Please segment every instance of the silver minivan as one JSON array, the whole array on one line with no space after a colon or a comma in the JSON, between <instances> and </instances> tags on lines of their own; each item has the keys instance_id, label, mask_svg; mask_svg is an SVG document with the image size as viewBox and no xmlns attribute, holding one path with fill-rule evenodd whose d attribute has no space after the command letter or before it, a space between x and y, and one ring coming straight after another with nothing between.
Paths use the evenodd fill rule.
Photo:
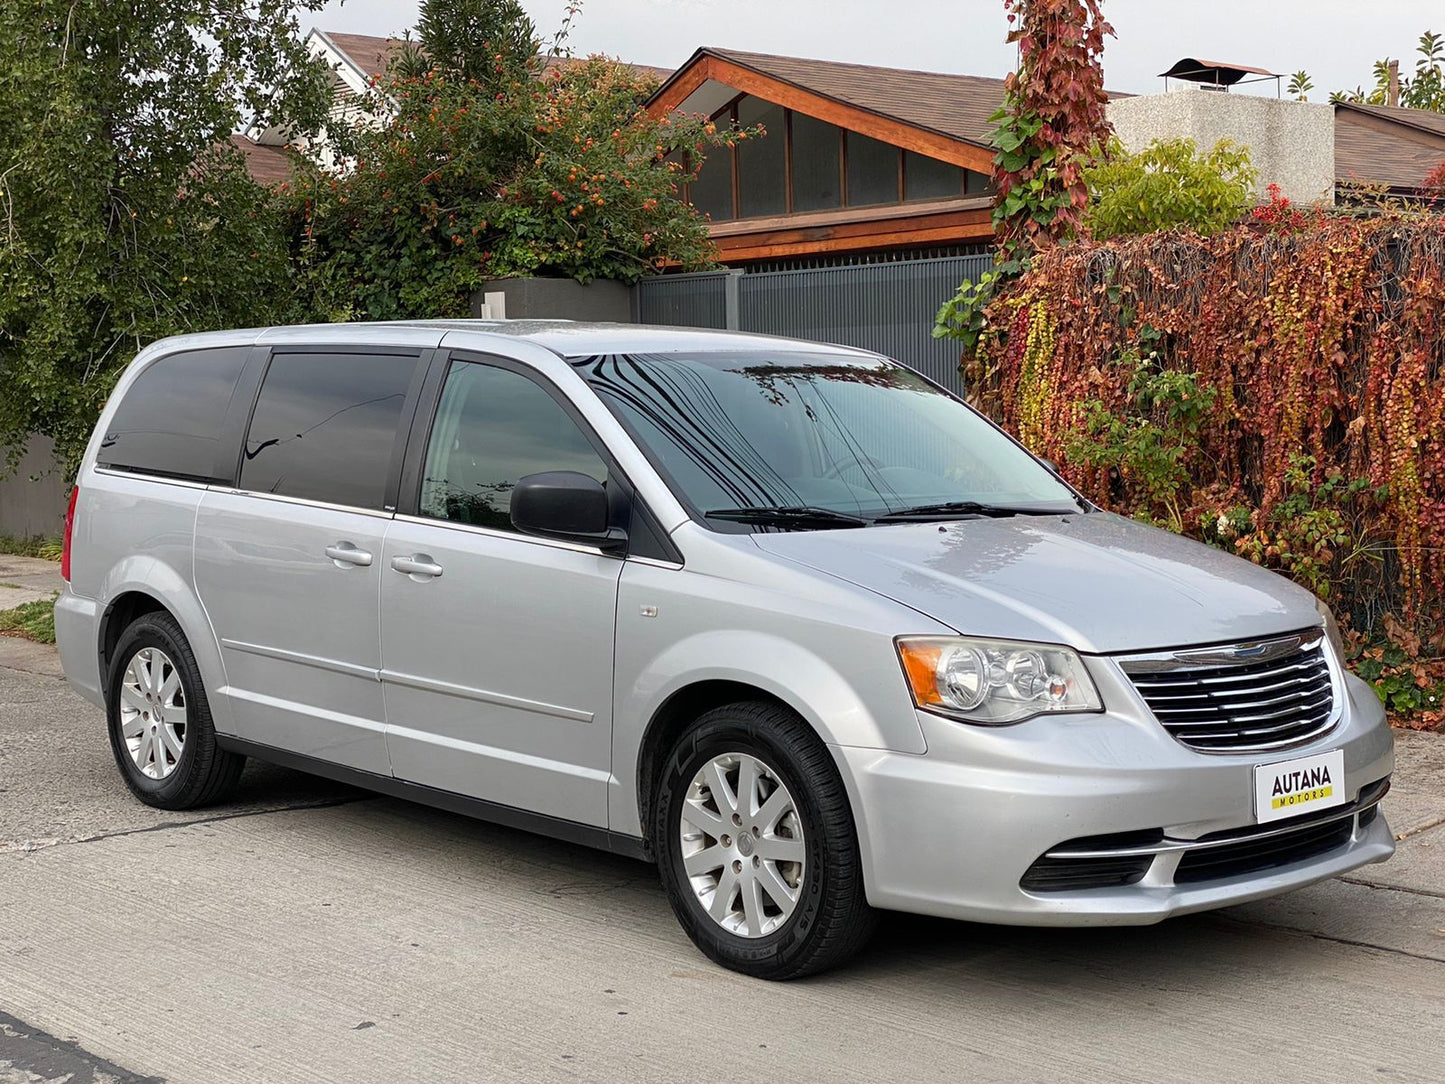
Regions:
<instances>
[{"instance_id":1,"label":"silver minivan","mask_svg":"<svg viewBox=\"0 0 1445 1084\"><path fill-rule=\"evenodd\" d=\"M724 332L547 322L461 322L273 328L172 338L144 349L122 377L87 448L72 500L55 628L69 681L105 711L117 765L140 800L174 810L222 800L248 756L654 862L681 925L709 958L754 976L789 979L835 965L863 945L881 908L1016 925L1139 924L1270 895L1390 857L1394 843L1379 809L1394 761L1380 700L1346 671L1330 611L1293 583L1227 554L1099 510L987 419L906 367L866 351Z\"/></svg>"}]
</instances>

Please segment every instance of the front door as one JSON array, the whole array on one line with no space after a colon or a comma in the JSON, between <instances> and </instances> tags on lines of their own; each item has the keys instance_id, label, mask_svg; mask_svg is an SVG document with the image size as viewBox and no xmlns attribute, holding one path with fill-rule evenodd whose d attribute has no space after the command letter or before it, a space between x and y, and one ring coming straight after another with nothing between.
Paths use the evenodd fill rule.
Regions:
<instances>
[{"instance_id":1,"label":"front door","mask_svg":"<svg viewBox=\"0 0 1445 1084\"><path fill-rule=\"evenodd\" d=\"M384 502L397 438L418 359L416 354L277 351L271 358L251 420L236 491L208 490L198 510L195 532L195 574L198 593L219 640L226 678L222 693L229 701L239 738L376 773L390 773L384 734L384 703L379 682L380 642L377 619L383 541L392 517Z\"/></svg>"},{"instance_id":2,"label":"front door","mask_svg":"<svg viewBox=\"0 0 1445 1084\"><path fill-rule=\"evenodd\" d=\"M398 778L601 828L607 824L615 607L622 562L595 549L521 535L513 529L508 512L511 491L519 478L540 471L576 470L607 482L605 461L554 392L516 367L454 359L449 365L424 452L416 516L398 516L387 537L381 561L382 674L392 771Z\"/></svg>"}]
</instances>

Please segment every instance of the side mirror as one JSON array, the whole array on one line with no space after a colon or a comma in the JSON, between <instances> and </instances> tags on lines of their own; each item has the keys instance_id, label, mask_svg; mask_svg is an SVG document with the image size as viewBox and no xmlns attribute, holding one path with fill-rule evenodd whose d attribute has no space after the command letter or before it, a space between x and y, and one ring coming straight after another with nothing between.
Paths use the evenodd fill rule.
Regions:
<instances>
[{"instance_id":1,"label":"side mirror","mask_svg":"<svg viewBox=\"0 0 1445 1084\"><path fill-rule=\"evenodd\" d=\"M510 517L514 526L523 533L600 546L603 550L615 550L626 544L627 534L620 528L608 528L609 506L607 493L602 483L580 472L558 471L531 474L520 479L512 491L510 502Z\"/></svg>"}]
</instances>

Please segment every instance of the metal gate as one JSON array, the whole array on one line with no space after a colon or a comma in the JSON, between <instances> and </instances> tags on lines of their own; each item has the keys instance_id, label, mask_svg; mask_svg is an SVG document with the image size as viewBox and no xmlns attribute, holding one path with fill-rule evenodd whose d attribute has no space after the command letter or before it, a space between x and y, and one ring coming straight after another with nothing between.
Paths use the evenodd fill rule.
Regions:
<instances>
[{"instance_id":1,"label":"metal gate","mask_svg":"<svg viewBox=\"0 0 1445 1084\"><path fill-rule=\"evenodd\" d=\"M963 278L975 280L991 266L992 257L985 254L849 266L761 272L726 271L660 276L643 280L637 286L637 316L641 323L733 329L786 336L871 349L901 361L959 393L957 343L932 338L933 319L942 303L953 296Z\"/></svg>"}]
</instances>

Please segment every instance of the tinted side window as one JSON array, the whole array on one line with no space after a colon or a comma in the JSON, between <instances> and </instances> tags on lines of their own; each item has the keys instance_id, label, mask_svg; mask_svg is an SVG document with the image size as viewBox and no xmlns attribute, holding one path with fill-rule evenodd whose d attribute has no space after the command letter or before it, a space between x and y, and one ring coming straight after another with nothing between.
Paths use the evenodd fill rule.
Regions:
<instances>
[{"instance_id":1,"label":"tinted side window","mask_svg":"<svg viewBox=\"0 0 1445 1084\"><path fill-rule=\"evenodd\" d=\"M373 509L382 508L388 472L402 409L418 359L407 355L319 353L279 353L273 356L264 379L249 428L239 481L243 489Z\"/></svg>"},{"instance_id":2,"label":"tinted side window","mask_svg":"<svg viewBox=\"0 0 1445 1084\"><path fill-rule=\"evenodd\" d=\"M104 434L98 458L98 465L198 480L229 480L234 464L235 449L219 455L218 441L235 386L249 352L249 347L232 347L180 353L159 359L144 369L126 392Z\"/></svg>"},{"instance_id":3,"label":"tinted side window","mask_svg":"<svg viewBox=\"0 0 1445 1084\"><path fill-rule=\"evenodd\" d=\"M419 506L421 515L501 530L512 530L509 509L512 490L520 477L544 471L578 471L606 483L607 466L571 417L541 386L517 372L477 363L452 362L438 405L425 460Z\"/></svg>"}]
</instances>

